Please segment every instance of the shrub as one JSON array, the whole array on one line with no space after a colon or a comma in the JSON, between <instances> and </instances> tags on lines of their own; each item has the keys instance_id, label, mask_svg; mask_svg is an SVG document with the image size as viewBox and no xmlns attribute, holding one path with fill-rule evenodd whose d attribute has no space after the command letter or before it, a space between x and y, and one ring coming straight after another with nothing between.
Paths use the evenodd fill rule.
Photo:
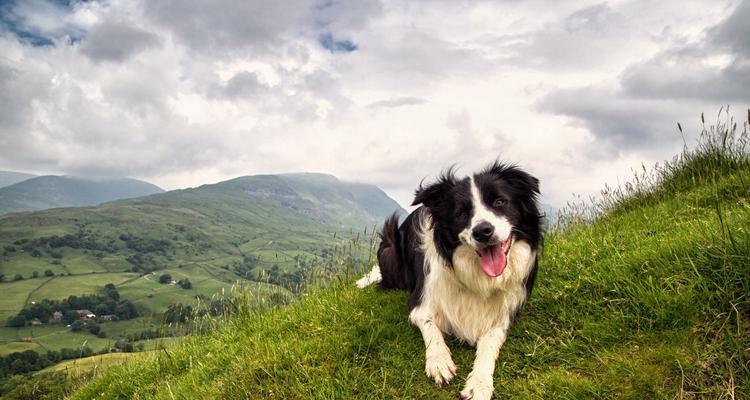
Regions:
<instances>
[{"instance_id":1,"label":"shrub","mask_svg":"<svg viewBox=\"0 0 750 400\"><path fill-rule=\"evenodd\" d=\"M10 327L23 327L25 326L27 321L26 320L25 316L19 314L9 320L7 325Z\"/></svg>"},{"instance_id":2,"label":"shrub","mask_svg":"<svg viewBox=\"0 0 750 400\"><path fill-rule=\"evenodd\" d=\"M170 274L162 274L159 278L159 283L162 284L166 284L171 282L172 278Z\"/></svg>"}]
</instances>

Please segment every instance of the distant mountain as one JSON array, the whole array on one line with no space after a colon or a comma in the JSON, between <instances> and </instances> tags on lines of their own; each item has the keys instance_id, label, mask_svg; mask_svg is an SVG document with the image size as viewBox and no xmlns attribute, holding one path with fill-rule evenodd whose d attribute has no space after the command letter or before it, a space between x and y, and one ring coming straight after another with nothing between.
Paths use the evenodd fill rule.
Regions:
<instances>
[{"instance_id":1,"label":"distant mountain","mask_svg":"<svg viewBox=\"0 0 750 400\"><path fill-rule=\"evenodd\" d=\"M230 193L259 202L269 202L312 219L334 225L361 226L381 224L386 216L397 211L403 211L399 205L376 186L365 184L339 181L335 176L317 173L296 173L294 174L266 175L245 176L213 185L205 185L193 190L201 191Z\"/></svg>"},{"instance_id":2,"label":"distant mountain","mask_svg":"<svg viewBox=\"0 0 750 400\"><path fill-rule=\"evenodd\" d=\"M164 192L158 187L149 183L133 179L95 180L50 175L31 178L0 189L0 213L40 210L52 208L96 205L106 202L117 200L144 196Z\"/></svg>"},{"instance_id":3,"label":"distant mountain","mask_svg":"<svg viewBox=\"0 0 750 400\"><path fill-rule=\"evenodd\" d=\"M21 182L28 179L36 177L36 175L31 174L8 171L0 171L0 188L12 185L16 183Z\"/></svg>"},{"instance_id":4,"label":"distant mountain","mask_svg":"<svg viewBox=\"0 0 750 400\"><path fill-rule=\"evenodd\" d=\"M64 253L78 255L77 263L86 258L87 267L109 271L152 270L209 259L241 259L247 255L257 255L259 266L270 267L274 264L291 267L296 266L295 256L318 257L322 249L330 247L335 233L362 233L365 228L368 235L393 212L405 213L402 208L377 187L366 184L343 182L330 175L311 173L246 176L214 184L110 202L91 207L60 208L31 212L0 215L0 247L18 242L19 238L36 243L45 243L51 232L55 235L72 235L83 241ZM36 254L34 263L65 265L67 257L59 264L52 263L54 250L43 245ZM20 260L32 252L30 247L23 252L5 254L12 265L16 257ZM102 201L82 189L78 200ZM22 183L27 184L39 179L43 182L70 178L40 177ZM0 262L0 272L8 275L17 271L5 270ZM160 251L141 243L158 243ZM0 190L0 200L6 189L17 190L17 185ZM83 249L99 254L82 253ZM40 193L58 192L52 189Z\"/></svg>"}]
</instances>

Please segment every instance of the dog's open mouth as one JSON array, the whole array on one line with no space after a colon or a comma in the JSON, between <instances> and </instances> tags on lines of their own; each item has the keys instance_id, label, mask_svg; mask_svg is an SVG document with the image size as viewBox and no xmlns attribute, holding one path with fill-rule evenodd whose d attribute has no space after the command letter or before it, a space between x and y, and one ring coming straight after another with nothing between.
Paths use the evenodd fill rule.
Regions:
<instances>
[{"instance_id":1,"label":"dog's open mouth","mask_svg":"<svg viewBox=\"0 0 750 400\"><path fill-rule=\"evenodd\" d=\"M512 244L513 238L511 233L506 240L484 248L479 252L480 260L480 264L484 272L491 277L496 277L502 274L507 264L508 253Z\"/></svg>"}]
</instances>

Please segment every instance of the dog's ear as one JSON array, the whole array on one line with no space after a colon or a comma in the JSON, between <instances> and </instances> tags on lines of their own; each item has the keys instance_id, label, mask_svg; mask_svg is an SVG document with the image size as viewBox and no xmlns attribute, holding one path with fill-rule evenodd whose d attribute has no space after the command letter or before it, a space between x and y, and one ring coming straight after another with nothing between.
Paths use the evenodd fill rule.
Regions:
<instances>
[{"instance_id":1,"label":"dog's ear","mask_svg":"<svg viewBox=\"0 0 750 400\"><path fill-rule=\"evenodd\" d=\"M496 175L501 179L508 183L511 187L524 193L528 193L533 196L540 195L539 180L516 166L504 164L496 161L485 170Z\"/></svg>"},{"instance_id":2,"label":"dog's ear","mask_svg":"<svg viewBox=\"0 0 750 400\"><path fill-rule=\"evenodd\" d=\"M421 182L415 193L415 198L411 205L414 206L421 204L430 209L435 209L441 204L442 204L448 194L456 184L453 167L452 167L442 173L437 182L424 186Z\"/></svg>"}]
</instances>

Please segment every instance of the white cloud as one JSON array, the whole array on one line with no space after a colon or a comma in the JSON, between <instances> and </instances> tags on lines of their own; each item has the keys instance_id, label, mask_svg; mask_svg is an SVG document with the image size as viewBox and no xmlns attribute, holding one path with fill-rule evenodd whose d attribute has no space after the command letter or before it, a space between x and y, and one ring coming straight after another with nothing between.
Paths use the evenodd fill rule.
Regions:
<instances>
[{"instance_id":1,"label":"white cloud","mask_svg":"<svg viewBox=\"0 0 750 400\"><path fill-rule=\"evenodd\" d=\"M74 2L69 8L37 0L4 7L0 36L0 100L9 106L0 110L0 169L100 175L126 175L148 179L165 188L192 186L247 174L304 171L330 172L342 178L377 184L406 206L417 183L456 162L466 174L499 157L517 162L541 178L545 201L560 206L574 193L588 195L629 176L630 168L670 157L682 145L673 128L679 119L688 130L702 111L713 112L726 103L743 101L739 84L747 78L747 42L736 38L746 29L748 2L706 2L570 2L553 6L546 2L478 1L299 1L267 2L148 1Z\"/></svg>"}]
</instances>

